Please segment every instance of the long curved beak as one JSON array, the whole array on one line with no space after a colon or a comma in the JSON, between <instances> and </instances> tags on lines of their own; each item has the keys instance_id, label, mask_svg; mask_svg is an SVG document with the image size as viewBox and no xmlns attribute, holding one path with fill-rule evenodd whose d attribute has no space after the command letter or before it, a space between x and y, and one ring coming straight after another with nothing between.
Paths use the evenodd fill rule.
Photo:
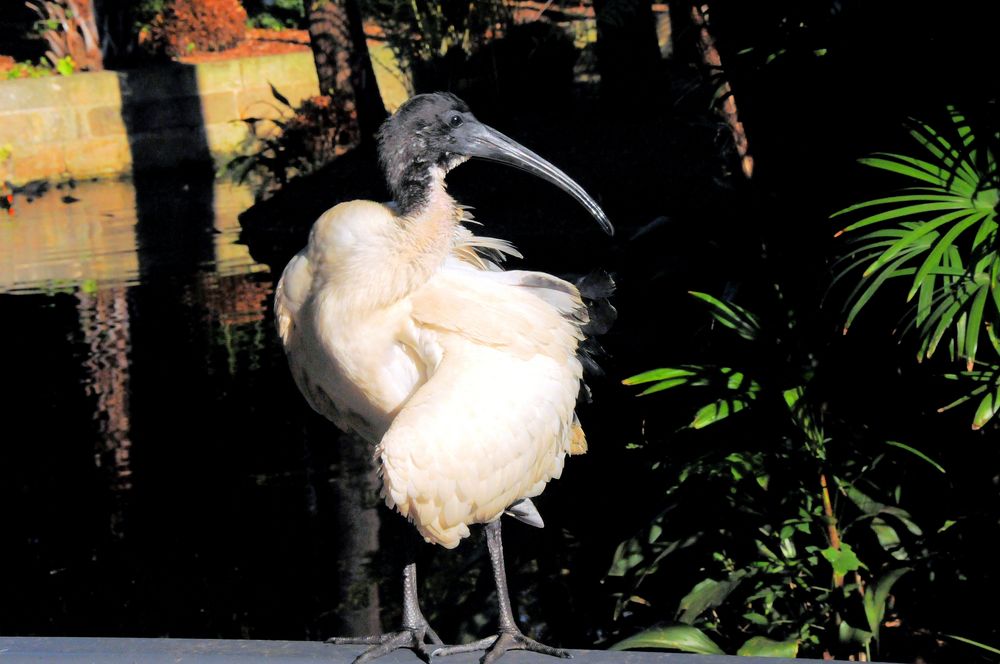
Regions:
<instances>
[{"instance_id":1,"label":"long curved beak","mask_svg":"<svg viewBox=\"0 0 1000 664\"><path fill-rule=\"evenodd\" d=\"M614 235L614 228L607 216L596 202L581 186L552 164L495 129L478 122L467 123L467 133L462 150L466 155L509 165L532 174L550 182L568 193L590 213L608 235Z\"/></svg>"}]
</instances>

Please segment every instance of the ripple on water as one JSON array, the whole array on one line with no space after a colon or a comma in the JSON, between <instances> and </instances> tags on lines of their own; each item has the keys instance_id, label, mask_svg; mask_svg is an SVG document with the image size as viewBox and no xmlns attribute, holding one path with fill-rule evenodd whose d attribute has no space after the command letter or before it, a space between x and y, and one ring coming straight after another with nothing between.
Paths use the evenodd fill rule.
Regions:
<instances>
[{"instance_id":1,"label":"ripple on water","mask_svg":"<svg viewBox=\"0 0 1000 664\"><path fill-rule=\"evenodd\" d=\"M168 183L161 183L154 192L137 194L136 188L128 181L100 181L77 184L70 198L55 190L30 202L14 199L14 214L0 219L0 293L43 294L61 292L94 292L104 288L133 286L142 282L143 264L169 266L196 255L198 269L222 277L267 271L268 267L254 262L246 246L239 243L238 215L253 203L249 189L227 183L213 183L194 190L183 184L172 190Z\"/></svg>"}]
</instances>

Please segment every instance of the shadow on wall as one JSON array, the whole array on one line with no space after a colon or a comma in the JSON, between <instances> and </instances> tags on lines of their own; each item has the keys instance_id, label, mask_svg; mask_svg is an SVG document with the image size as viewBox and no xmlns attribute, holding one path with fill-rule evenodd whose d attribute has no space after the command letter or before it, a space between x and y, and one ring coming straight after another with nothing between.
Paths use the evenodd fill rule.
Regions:
<instances>
[{"instance_id":1,"label":"shadow on wall","mask_svg":"<svg viewBox=\"0 0 1000 664\"><path fill-rule=\"evenodd\" d=\"M136 488L131 498L137 512L148 515L144 522L159 525L193 510L225 513L226 501L232 500L221 485L218 496L197 507L198 495L179 492L170 480L195 476L212 466L212 450L219 450L233 426L218 416L226 405L206 373L206 359L217 351L216 341L199 332L204 328L196 303L205 287L204 275L214 270L214 169L206 127L211 115L212 93L199 96L196 67L173 65L119 73L123 118L131 153L137 217L136 232L141 295L128 300L132 342L130 357L130 419ZM378 585L372 578L368 562L379 544L380 518L371 499L378 491L368 446L349 442L338 447L336 482L326 482L334 506L333 519L320 512L312 479L307 481L309 523L329 524L319 536L301 526L298 536L317 538L317 550L336 552L321 564L335 574L325 580L326 601L303 627L310 638L381 631ZM307 429L327 447L334 428L311 413ZM192 633L188 617L163 616L161 630ZM201 570L183 570L175 585L183 589ZM308 466L307 477L325 477L329 468ZM233 601L245 618L253 600ZM312 442L306 441L305 459L313 458ZM224 589L228 571L216 573ZM314 553L303 551L301 561L308 561Z\"/></svg>"},{"instance_id":2,"label":"shadow on wall","mask_svg":"<svg viewBox=\"0 0 1000 664\"><path fill-rule=\"evenodd\" d=\"M136 229L140 260L140 278L145 284L163 274L158 257L170 257L169 271L174 277L195 274L214 257L212 224L214 173L195 67L172 62L169 66L121 71L118 76L122 103L122 116L128 137L136 195L137 221Z\"/></svg>"},{"instance_id":3,"label":"shadow on wall","mask_svg":"<svg viewBox=\"0 0 1000 664\"><path fill-rule=\"evenodd\" d=\"M136 490L130 495L130 510L139 515L150 515L137 520L125 515L132 547L154 540L144 522L171 523L172 510L185 514L185 502L156 483L175 456L169 452L205 438L204 421L209 420L214 402L203 359L209 356L210 340L198 333L198 309L191 304L204 272L211 272L214 256L214 194L213 169L194 67L177 64L118 72L122 119L126 129L132 164L132 182L135 190L136 236L139 282L127 301L132 346L129 357L129 393L130 433L134 442L131 458ZM151 622L163 621L162 630L191 629L183 617L166 616L151 609ZM188 459L189 466L175 469L176 478L186 478L204 463L193 449L179 456ZM167 590L140 574L136 584L151 588L148 594L165 597L165 607L175 601ZM188 577L169 576L177 586L183 587Z\"/></svg>"},{"instance_id":4,"label":"shadow on wall","mask_svg":"<svg viewBox=\"0 0 1000 664\"><path fill-rule=\"evenodd\" d=\"M162 66L122 71L118 73L122 104L122 117L128 133L134 172L163 169L199 167L211 169L211 160L195 66L177 63Z\"/></svg>"}]
</instances>

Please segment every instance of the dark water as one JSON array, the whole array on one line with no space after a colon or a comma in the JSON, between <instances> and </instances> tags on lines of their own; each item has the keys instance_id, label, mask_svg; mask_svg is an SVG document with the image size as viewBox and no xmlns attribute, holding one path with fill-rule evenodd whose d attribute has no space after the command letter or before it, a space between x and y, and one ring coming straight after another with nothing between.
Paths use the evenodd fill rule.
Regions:
<instances>
[{"instance_id":1,"label":"dark water","mask_svg":"<svg viewBox=\"0 0 1000 664\"><path fill-rule=\"evenodd\" d=\"M14 634L315 639L394 626L398 618L397 564L402 519L377 505L376 481L367 465L368 450L356 450L307 407L291 381L272 325L271 300L278 267L258 264L239 241L237 215L253 201L249 191L193 175L185 179L87 183L28 202L23 196L15 201L15 214L0 221L0 342L5 358L0 400L4 421L0 449L0 633ZM577 480L560 480L559 498L543 507L550 526L540 533L516 524L505 529L514 601L537 635L565 645L588 645L594 604L603 594L576 579L599 579L608 562L606 550L581 557L587 543L577 503L594 488L580 472ZM421 565L425 610L445 639L458 640L488 634L495 618L488 563L477 535L452 553L423 546Z\"/></svg>"},{"instance_id":2,"label":"dark water","mask_svg":"<svg viewBox=\"0 0 1000 664\"><path fill-rule=\"evenodd\" d=\"M142 188L119 182L82 184L70 193L76 202L63 202L63 192L52 192L33 202L15 201L15 214L0 223L0 299L6 367L2 400L7 432L0 459L4 512L3 552L6 599L0 624L5 633L245 634L265 611L285 615L279 606L261 606L254 596L266 591L253 579L267 559L285 556L290 539L260 536L263 530L280 526L303 538L315 501L301 435L285 411L293 405L281 402L280 361L266 315L273 284L268 266L256 264L237 241L237 216L252 200L247 190L195 180ZM294 584L292 577L272 582Z\"/></svg>"}]
</instances>

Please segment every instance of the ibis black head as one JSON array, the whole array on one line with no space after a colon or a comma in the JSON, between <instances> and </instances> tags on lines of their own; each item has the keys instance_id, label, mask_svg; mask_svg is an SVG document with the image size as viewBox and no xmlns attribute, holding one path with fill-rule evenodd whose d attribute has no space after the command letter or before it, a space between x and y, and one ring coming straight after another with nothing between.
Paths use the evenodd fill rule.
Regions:
<instances>
[{"instance_id":1,"label":"ibis black head","mask_svg":"<svg viewBox=\"0 0 1000 664\"><path fill-rule=\"evenodd\" d=\"M414 96L401 106L382 126L378 134L379 156L391 191L403 214L416 211L426 202L436 172L443 174L472 157L503 163L531 173L556 185L571 195L587 209L607 233L613 234L613 226L597 203L574 181L553 165L498 131L478 121L464 102L453 94L439 92Z\"/></svg>"}]
</instances>

